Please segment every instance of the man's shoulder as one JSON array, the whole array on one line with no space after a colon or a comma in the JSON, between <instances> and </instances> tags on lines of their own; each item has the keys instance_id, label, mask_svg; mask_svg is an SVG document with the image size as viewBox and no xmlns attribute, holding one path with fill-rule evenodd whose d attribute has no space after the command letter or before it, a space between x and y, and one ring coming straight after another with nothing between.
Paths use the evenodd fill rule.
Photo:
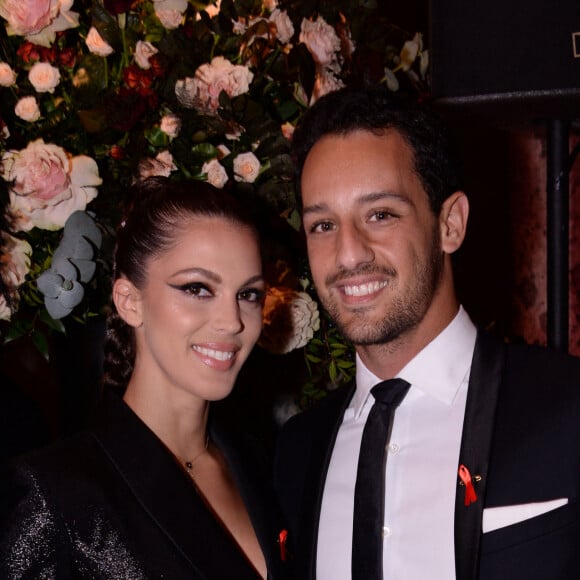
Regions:
<instances>
[{"instance_id":1,"label":"man's shoulder","mask_svg":"<svg viewBox=\"0 0 580 580\"><path fill-rule=\"evenodd\" d=\"M516 372L534 381L560 381L576 383L580 389L580 357L556 351L547 347L521 343L523 344L506 344L506 372Z\"/></svg>"},{"instance_id":2,"label":"man's shoulder","mask_svg":"<svg viewBox=\"0 0 580 580\"><path fill-rule=\"evenodd\" d=\"M348 403L354 391L354 384L349 382L330 392L318 401L290 418L283 427L283 431L292 431L301 430L310 426L318 424L326 419L334 420Z\"/></svg>"}]
</instances>

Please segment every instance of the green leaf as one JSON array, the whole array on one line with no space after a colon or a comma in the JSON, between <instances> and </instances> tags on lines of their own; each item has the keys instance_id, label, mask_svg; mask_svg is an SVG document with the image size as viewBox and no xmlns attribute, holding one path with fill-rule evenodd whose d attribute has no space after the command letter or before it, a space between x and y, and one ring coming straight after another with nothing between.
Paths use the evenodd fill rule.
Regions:
<instances>
[{"instance_id":1,"label":"green leaf","mask_svg":"<svg viewBox=\"0 0 580 580\"><path fill-rule=\"evenodd\" d=\"M39 331L35 330L31 336L32 341L34 345L37 349L48 362L49 359L49 346L47 338L45 334Z\"/></svg>"},{"instance_id":2,"label":"green leaf","mask_svg":"<svg viewBox=\"0 0 580 580\"><path fill-rule=\"evenodd\" d=\"M331 361L331 362L328 369L328 374L330 379L332 383L335 383L337 379L338 374L338 370L335 361Z\"/></svg>"}]
</instances>

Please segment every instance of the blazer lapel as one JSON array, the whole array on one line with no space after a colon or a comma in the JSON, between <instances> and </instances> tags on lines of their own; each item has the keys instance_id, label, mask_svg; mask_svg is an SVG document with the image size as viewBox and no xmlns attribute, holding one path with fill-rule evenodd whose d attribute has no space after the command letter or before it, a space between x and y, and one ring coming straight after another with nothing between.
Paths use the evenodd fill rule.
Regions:
<instances>
[{"instance_id":1,"label":"blazer lapel","mask_svg":"<svg viewBox=\"0 0 580 580\"><path fill-rule=\"evenodd\" d=\"M282 516L273 492L272 482L271 467L265 452L259 442L247 437L243 433L228 431L219 421L212 421L210 432L213 441L218 445L225 457L249 515L266 560L268 569L274 577L278 577L283 564L281 556L281 548L279 544L280 534L283 530Z\"/></svg>"},{"instance_id":2,"label":"blazer lapel","mask_svg":"<svg viewBox=\"0 0 580 580\"><path fill-rule=\"evenodd\" d=\"M461 445L459 464L466 466L473 477L478 476L482 478L474 484L477 500L469 505L465 505L465 487L458 484L455 509L455 555L457 580L475 580L478 575L482 515L485 501L485 494L493 432L495 414L504 360L504 345L480 330L477 339L471 369Z\"/></svg>"},{"instance_id":3,"label":"blazer lapel","mask_svg":"<svg viewBox=\"0 0 580 580\"><path fill-rule=\"evenodd\" d=\"M93 429L94 436L128 487L142 510L146 513L153 525L158 526L175 549L190 566L192 578L225 577L233 569L242 571L249 569L246 560L194 490L193 485L188 475L175 461L162 443L148 427L120 400L106 402L100 414L100 419ZM241 571L239 578L256 578L254 574L245 576Z\"/></svg>"},{"instance_id":4,"label":"blazer lapel","mask_svg":"<svg viewBox=\"0 0 580 580\"><path fill-rule=\"evenodd\" d=\"M316 431L312 434L311 451L305 481L309 482L304 503L304 518L300 525L301 535L299 539L301 552L305 557L300 560L305 565L305 570L297 570L297 578L316 578L316 563L317 543L321 506L325 481L334 445L342 419L355 390L354 382L341 388L319 404L321 412L316 417Z\"/></svg>"}]
</instances>

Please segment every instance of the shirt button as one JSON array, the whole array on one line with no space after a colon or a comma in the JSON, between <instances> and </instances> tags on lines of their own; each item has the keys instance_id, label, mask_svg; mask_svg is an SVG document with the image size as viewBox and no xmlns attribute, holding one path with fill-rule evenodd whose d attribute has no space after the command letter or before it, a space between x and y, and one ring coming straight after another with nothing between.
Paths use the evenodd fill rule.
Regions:
<instances>
[{"instance_id":1,"label":"shirt button","mask_svg":"<svg viewBox=\"0 0 580 580\"><path fill-rule=\"evenodd\" d=\"M399 452L400 451L400 447L399 445L395 443L392 443L388 445L388 451L391 453L395 454Z\"/></svg>"},{"instance_id":2,"label":"shirt button","mask_svg":"<svg viewBox=\"0 0 580 580\"><path fill-rule=\"evenodd\" d=\"M388 526L384 526L382 532L383 539L386 538L388 538L391 534L391 530Z\"/></svg>"}]
</instances>

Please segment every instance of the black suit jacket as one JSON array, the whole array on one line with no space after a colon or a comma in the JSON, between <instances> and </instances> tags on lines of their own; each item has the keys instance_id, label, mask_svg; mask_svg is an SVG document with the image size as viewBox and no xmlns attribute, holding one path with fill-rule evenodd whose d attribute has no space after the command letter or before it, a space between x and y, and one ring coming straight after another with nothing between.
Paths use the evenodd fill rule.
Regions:
<instances>
[{"instance_id":1,"label":"black suit jacket","mask_svg":"<svg viewBox=\"0 0 580 580\"><path fill-rule=\"evenodd\" d=\"M580 359L557 354L541 348L521 345L505 345L485 334L479 332L472 364L459 462L482 479L476 484L477 502L464 506L465 487L457 486L455 514L455 547L457 580L577 580L580 575ZM331 395L314 408L291 419L285 426L279 439L275 469L275 483L292 534L296 541L296 577L302 580L315 578L318 525L324 484L333 446L344 413L354 392L354 385L347 385ZM482 509L554 500L567 497L568 504L543 515L483 534L482 529Z\"/></svg>"},{"instance_id":2,"label":"black suit jacket","mask_svg":"<svg viewBox=\"0 0 580 580\"><path fill-rule=\"evenodd\" d=\"M7 466L0 480L0 578L78 578L257 579L255 573L230 537L196 493L189 477L175 462L162 443L120 399L114 398L105 402L93 427L71 439L25 456ZM280 578L283 572L277 540L282 525L269 482L269 468L257 452L257 448L213 424L211 436L225 455L247 508L267 561L270 579Z\"/></svg>"}]
</instances>

